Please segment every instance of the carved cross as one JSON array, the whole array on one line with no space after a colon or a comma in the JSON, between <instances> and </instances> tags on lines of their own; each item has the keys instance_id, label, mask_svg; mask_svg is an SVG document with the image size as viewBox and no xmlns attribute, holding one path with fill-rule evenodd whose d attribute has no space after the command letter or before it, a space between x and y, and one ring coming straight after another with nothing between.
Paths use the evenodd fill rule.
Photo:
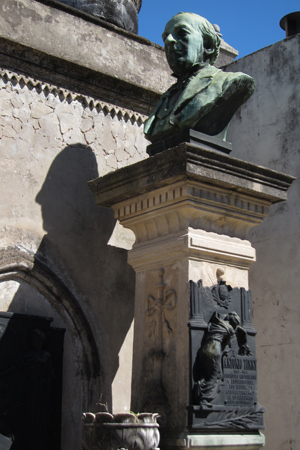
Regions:
<instances>
[{"instance_id":1,"label":"carved cross","mask_svg":"<svg viewBox=\"0 0 300 450\"><path fill-rule=\"evenodd\" d=\"M157 332L159 339L158 341L161 343L161 349L163 352L163 330L165 326L169 333L173 333L173 331L168 320L166 316L166 311L174 309L176 305L176 293L174 289L169 289L165 292L166 285L164 281L164 268L160 269L158 274L159 280L156 285L157 293L157 298L150 294L147 299L146 314L149 316L154 316L152 323L149 329L149 338L155 333L157 327Z\"/></svg>"}]
</instances>

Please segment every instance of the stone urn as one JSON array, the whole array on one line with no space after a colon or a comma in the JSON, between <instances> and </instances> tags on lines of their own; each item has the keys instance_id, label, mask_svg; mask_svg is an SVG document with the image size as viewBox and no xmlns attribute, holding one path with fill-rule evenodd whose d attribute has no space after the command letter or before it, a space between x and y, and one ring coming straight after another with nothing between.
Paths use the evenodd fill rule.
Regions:
<instances>
[{"instance_id":1,"label":"stone urn","mask_svg":"<svg viewBox=\"0 0 300 450\"><path fill-rule=\"evenodd\" d=\"M142 0L59 0L62 2L85 12L109 22L131 32L136 33L138 32L138 12L140 11Z\"/></svg>"},{"instance_id":2,"label":"stone urn","mask_svg":"<svg viewBox=\"0 0 300 450\"><path fill-rule=\"evenodd\" d=\"M157 422L158 414L146 413L137 414L127 413L121 413L113 415L106 412L99 412L95 414L89 413L83 413L83 450L116 450L120 449L135 450L153 450L157 449L160 440L159 429L159 425Z\"/></svg>"}]
</instances>

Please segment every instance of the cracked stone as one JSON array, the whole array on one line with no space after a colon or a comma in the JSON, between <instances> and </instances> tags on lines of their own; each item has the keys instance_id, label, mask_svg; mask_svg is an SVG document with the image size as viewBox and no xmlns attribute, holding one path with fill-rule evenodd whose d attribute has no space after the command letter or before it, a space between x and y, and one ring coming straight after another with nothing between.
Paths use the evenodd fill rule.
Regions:
<instances>
[{"instance_id":1,"label":"cracked stone","mask_svg":"<svg viewBox=\"0 0 300 450\"><path fill-rule=\"evenodd\" d=\"M52 113L42 117L39 120L39 124L43 132L43 135L49 137L49 140L54 138L52 137L61 135L58 121L57 117L55 113Z\"/></svg>"},{"instance_id":2,"label":"cracked stone","mask_svg":"<svg viewBox=\"0 0 300 450\"><path fill-rule=\"evenodd\" d=\"M12 114L14 118L18 118L22 123L25 123L29 121L31 116L30 111L28 107L24 105L22 108L15 108L12 110Z\"/></svg>"},{"instance_id":3,"label":"cracked stone","mask_svg":"<svg viewBox=\"0 0 300 450\"><path fill-rule=\"evenodd\" d=\"M32 104L30 110L31 108L31 114L32 118L36 119L40 119L42 116L47 115L53 112L53 109L46 105L41 102L37 102Z\"/></svg>"},{"instance_id":4,"label":"cracked stone","mask_svg":"<svg viewBox=\"0 0 300 450\"><path fill-rule=\"evenodd\" d=\"M9 118L12 114L13 108L11 101L8 99L4 100L1 100L1 114L5 116L9 116Z\"/></svg>"},{"instance_id":5,"label":"cracked stone","mask_svg":"<svg viewBox=\"0 0 300 450\"><path fill-rule=\"evenodd\" d=\"M129 157L133 157L136 151L136 150L131 140L126 140L124 144L124 150L131 156Z\"/></svg>"},{"instance_id":6,"label":"cracked stone","mask_svg":"<svg viewBox=\"0 0 300 450\"><path fill-rule=\"evenodd\" d=\"M86 145L86 141L85 140L84 135L81 131L81 130L77 128L78 129L72 129L67 132L68 133L63 134L63 138L65 143L69 145L77 144L82 144Z\"/></svg>"},{"instance_id":7,"label":"cracked stone","mask_svg":"<svg viewBox=\"0 0 300 450\"><path fill-rule=\"evenodd\" d=\"M128 160L129 156L129 155L125 150L124 148L117 148L116 153L115 151L115 155L116 157L118 162L120 162L124 160L124 161Z\"/></svg>"},{"instance_id":8,"label":"cracked stone","mask_svg":"<svg viewBox=\"0 0 300 450\"><path fill-rule=\"evenodd\" d=\"M88 144L91 144L96 141L97 137L96 131L92 130L85 133L85 138Z\"/></svg>"},{"instance_id":9,"label":"cracked stone","mask_svg":"<svg viewBox=\"0 0 300 450\"><path fill-rule=\"evenodd\" d=\"M23 124L21 127L20 134L20 138L30 143L35 139L35 131L31 124Z\"/></svg>"},{"instance_id":10,"label":"cracked stone","mask_svg":"<svg viewBox=\"0 0 300 450\"><path fill-rule=\"evenodd\" d=\"M105 127L103 130L102 136L100 136L100 141L104 150L107 154L113 154L115 150L116 146L116 142L111 133L110 129Z\"/></svg>"},{"instance_id":11,"label":"cracked stone","mask_svg":"<svg viewBox=\"0 0 300 450\"><path fill-rule=\"evenodd\" d=\"M17 95L11 98L11 102L14 108L22 108L24 104L24 102L21 97L20 95Z\"/></svg>"},{"instance_id":12,"label":"cracked stone","mask_svg":"<svg viewBox=\"0 0 300 450\"><path fill-rule=\"evenodd\" d=\"M68 132L69 130L73 129L74 123L74 118L73 114L68 114L70 113L58 116L58 118L60 126L61 133L64 134Z\"/></svg>"},{"instance_id":13,"label":"cracked stone","mask_svg":"<svg viewBox=\"0 0 300 450\"><path fill-rule=\"evenodd\" d=\"M118 165L117 160L115 156L115 155L112 154L110 155L106 158L107 165L112 168L115 169L117 169Z\"/></svg>"},{"instance_id":14,"label":"cracked stone","mask_svg":"<svg viewBox=\"0 0 300 450\"><path fill-rule=\"evenodd\" d=\"M15 131L11 125L7 125L3 130L2 132L3 136L10 138L12 138L16 139L18 136L17 132Z\"/></svg>"},{"instance_id":15,"label":"cracked stone","mask_svg":"<svg viewBox=\"0 0 300 450\"><path fill-rule=\"evenodd\" d=\"M93 125L93 120L89 117L85 118L84 118L82 122L82 130L84 133L92 129Z\"/></svg>"}]
</instances>

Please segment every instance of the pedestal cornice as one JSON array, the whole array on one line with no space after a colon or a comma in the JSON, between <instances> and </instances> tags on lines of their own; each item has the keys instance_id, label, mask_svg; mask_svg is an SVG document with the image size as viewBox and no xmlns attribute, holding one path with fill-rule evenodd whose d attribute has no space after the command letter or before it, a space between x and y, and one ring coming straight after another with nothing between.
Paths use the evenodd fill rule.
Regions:
<instances>
[{"instance_id":1,"label":"pedestal cornice","mask_svg":"<svg viewBox=\"0 0 300 450\"><path fill-rule=\"evenodd\" d=\"M286 192L292 182L295 178L285 174L228 156L217 151L205 149L191 144L183 143L176 147L163 152L152 157L90 182L89 186L96 196L96 204L109 207L126 200L173 183L177 181L192 180L207 182L212 186L219 187L225 187L233 191L254 196L258 199L273 203L286 199Z\"/></svg>"},{"instance_id":2,"label":"pedestal cornice","mask_svg":"<svg viewBox=\"0 0 300 450\"><path fill-rule=\"evenodd\" d=\"M89 186L95 195L97 205L111 207L121 224L135 233L137 243L149 241L168 235L186 231L189 227L238 238L245 239L247 232L255 225L259 224L268 213L268 208L271 204L287 199L287 190L294 178L290 176L228 156L219 152L185 143L140 162L90 182Z\"/></svg>"}]
</instances>

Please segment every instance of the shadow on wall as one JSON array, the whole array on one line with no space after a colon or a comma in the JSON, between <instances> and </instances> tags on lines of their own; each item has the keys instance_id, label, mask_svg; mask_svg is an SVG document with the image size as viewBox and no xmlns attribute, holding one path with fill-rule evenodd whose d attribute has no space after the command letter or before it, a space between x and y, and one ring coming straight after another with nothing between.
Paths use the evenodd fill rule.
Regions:
<instances>
[{"instance_id":1,"label":"shadow on wall","mask_svg":"<svg viewBox=\"0 0 300 450\"><path fill-rule=\"evenodd\" d=\"M36 202L41 205L43 226L46 233L41 242L34 259L34 270L38 266L50 271L71 294L66 306L66 315L71 317L71 321L79 334L83 328L88 340L85 345L89 346L93 341L95 348L90 351L99 353L94 357L100 359L101 385L96 393L89 394L93 400L82 402L93 411L97 410L96 402L101 396L101 402L107 403L109 408L112 409L112 383L118 368L118 354L134 317L134 271L127 263L127 254L125 250L106 245L114 229L115 222L111 209L96 207L93 195L87 186L87 182L98 177L97 161L91 148L77 143L67 147L59 153L52 163L42 187L36 198ZM21 285L10 306L10 311L18 312L20 304L25 300ZM60 298L54 308L61 314ZM81 366L80 371L85 372Z\"/></svg>"}]
</instances>

